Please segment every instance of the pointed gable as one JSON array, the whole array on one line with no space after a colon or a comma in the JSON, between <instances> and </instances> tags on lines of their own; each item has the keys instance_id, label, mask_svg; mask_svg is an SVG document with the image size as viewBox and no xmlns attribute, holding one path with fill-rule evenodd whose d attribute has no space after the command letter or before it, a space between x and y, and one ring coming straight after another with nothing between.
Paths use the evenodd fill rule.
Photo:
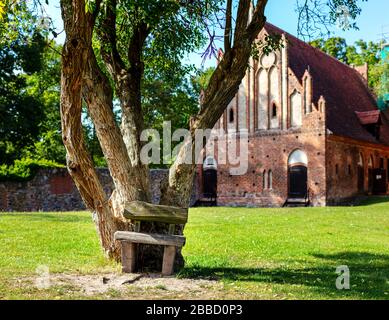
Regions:
<instances>
[{"instance_id":1,"label":"pointed gable","mask_svg":"<svg viewBox=\"0 0 389 320\"><path fill-rule=\"evenodd\" d=\"M289 67L301 82L306 71L308 69L312 77L312 101L317 107L321 96L323 96L326 102L326 124L328 129L335 134L369 142L377 143L377 140L365 129L356 112L367 112L378 111L376 102L374 97L366 85L364 80L358 71L334 58L311 46L303 41L268 23L265 26L266 32L270 34L285 34L287 39ZM385 122L381 127L380 142L389 145L389 126Z\"/></svg>"}]
</instances>

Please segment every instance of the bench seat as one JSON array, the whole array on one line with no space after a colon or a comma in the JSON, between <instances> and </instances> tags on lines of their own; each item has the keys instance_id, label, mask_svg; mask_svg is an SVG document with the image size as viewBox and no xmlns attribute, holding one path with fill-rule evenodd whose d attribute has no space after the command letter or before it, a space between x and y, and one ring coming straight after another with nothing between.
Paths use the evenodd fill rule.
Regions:
<instances>
[{"instance_id":1,"label":"bench seat","mask_svg":"<svg viewBox=\"0 0 389 320\"><path fill-rule=\"evenodd\" d=\"M129 241L135 243L155 245L173 246L180 247L184 246L185 242L185 238L184 236L165 234L155 234L135 232L125 231L117 231L114 236L115 240L124 241Z\"/></svg>"}]
</instances>

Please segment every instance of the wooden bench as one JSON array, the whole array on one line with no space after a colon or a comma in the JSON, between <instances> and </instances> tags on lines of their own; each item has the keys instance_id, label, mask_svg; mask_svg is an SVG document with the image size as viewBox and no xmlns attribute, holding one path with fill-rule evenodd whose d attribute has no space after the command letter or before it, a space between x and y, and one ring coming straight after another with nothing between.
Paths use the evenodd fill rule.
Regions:
<instances>
[{"instance_id":1,"label":"wooden bench","mask_svg":"<svg viewBox=\"0 0 389 320\"><path fill-rule=\"evenodd\" d=\"M137 267L137 250L138 244L159 245L164 246L164 250L162 268L162 275L171 275L173 271L175 256L177 247L182 247L185 243L185 236L175 235L176 225L186 224L188 217L188 208L182 208L159 205L155 205L140 201L133 201L125 206L124 217L135 223L135 232L125 231L117 231L114 235L115 240L121 241L122 271L128 273L132 273L136 271ZM141 221L150 222L157 222L169 224L169 234L144 233L140 232Z\"/></svg>"}]
</instances>

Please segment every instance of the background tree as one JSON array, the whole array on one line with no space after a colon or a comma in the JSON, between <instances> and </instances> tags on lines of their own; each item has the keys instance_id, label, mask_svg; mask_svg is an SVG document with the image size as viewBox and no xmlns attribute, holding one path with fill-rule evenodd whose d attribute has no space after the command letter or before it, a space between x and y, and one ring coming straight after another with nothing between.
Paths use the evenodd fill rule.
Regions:
<instances>
[{"instance_id":1,"label":"background tree","mask_svg":"<svg viewBox=\"0 0 389 320\"><path fill-rule=\"evenodd\" d=\"M122 217L123 208L128 201L137 200L150 201L148 168L140 159L141 142L140 135L145 125L142 103L142 81L157 68L167 76L181 67L180 62L183 54L200 45L204 34L212 23L221 23L224 27L224 56L213 72L203 97L202 106L193 120L190 132L193 138L196 129L212 128L236 93L243 77L253 49L254 40L266 22L264 13L268 0L257 0L252 7L249 0L236 1L236 9L233 8L233 1L186 1L166 0L154 1L110 0L102 1L62 0L61 5L66 34L62 57L61 96L61 110L63 139L67 154L67 166L88 208L93 212L103 248L110 256L118 258L118 246L113 240L113 234L117 229L126 230L132 227ZM182 160L189 154L195 155L194 144L187 138L169 172L169 178L162 191L161 203L183 207L188 205L194 176L195 164L184 164ZM91 159L87 151L81 123L82 100L85 101L115 186L114 192L108 199L98 179ZM307 21L315 21L315 10L320 9L329 16L329 22L335 21L338 15L335 11L339 4L345 5L354 18L359 12L358 1L331 0L322 2L326 7L311 6L312 16L306 16ZM120 129L116 122L112 104L113 90L117 96L121 110ZM98 50L91 49L94 31L99 44ZM321 1L305 1L306 8ZM101 55L102 67L95 55ZM212 32L208 32L212 41L215 37ZM209 51L216 49L211 45Z\"/></svg>"},{"instance_id":2,"label":"background tree","mask_svg":"<svg viewBox=\"0 0 389 320\"><path fill-rule=\"evenodd\" d=\"M196 75L192 77L191 81L194 89L197 95L198 96L199 96L202 90L206 90L207 88L213 73L216 69L214 67L210 67L204 70L199 70Z\"/></svg>"},{"instance_id":3,"label":"background tree","mask_svg":"<svg viewBox=\"0 0 389 320\"><path fill-rule=\"evenodd\" d=\"M42 55L44 44L43 38L38 32L34 32L31 36L31 42L26 43L23 38L19 38L7 43L0 44L0 134L1 138L0 143L0 157L3 163L10 164L21 155L23 149L34 142L39 135L39 124L44 114L44 112L39 103L38 99L28 92L27 77L40 71L42 64Z\"/></svg>"},{"instance_id":4,"label":"background tree","mask_svg":"<svg viewBox=\"0 0 389 320\"><path fill-rule=\"evenodd\" d=\"M380 56L381 47L379 43L370 42L366 42L362 40L356 41L354 45L348 45L344 38L336 37L330 37L332 38L325 39L321 38L310 42L311 45L334 57L340 61L349 65L353 65L358 66L368 63L370 65L376 65L380 61L379 54Z\"/></svg>"},{"instance_id":5,"label":"background tree","mask_svg":"<svg viewBox=\"0 0 389 320\"><path fill-rule=\"evenodd\" d=\"M39 167L56 166L61 163L65 165L65 150L61 139L59 106L60 86L60 47L53 42L48 40L48 28L41 23L42 19L29 7L25 1L7 1L7 11L4 11L0 18L0 180L26 180L31 179Z\"/></svg>"},{"instance_id":6,"label":"background tree","mask_svg":"<svg viewBox=\"0 0 389 320\"><path fill-rule=\"evenodd\" d=\"M33 157L37 159L48 159L64 163L65 151L61 139L60 131L59 98L60 62L59 47L53 49L49 46L55 46L47 40L48 30L40 23L41 19L30 9L25 1L7 2L8 8L7 12L4 11L0 19L0 110L0 129L1 133L0 144L0 163L10 165L14 160L26 157Z\"/></svg>"},{"instance_id":7,"label":"background tree","mask_svg":"<svg viewBox=\"0 0 389 320\"><path fill-rule=\"evenodd\" d=\"M378 97L382 95L382 90L385 77L384 74L388 64L387 62L381 60L381 43L368 42L361 40L356 41L354 45L348 45L345 39L337 37L325 39L321 38L310 42L311 45L334 57L340 61L349 65L360 66L368 63L369 77L368 85Z\"/></svg>"},{"instance_id":8,"label":"background tree","mask_svg":"<svg viewBox=\"0 0 389 320\"><path fill-rule=\"evenodd\" d=\"M346 41L344 38L336 37L330 37L332 38L325 39L321 38L316 40L311 41L310 44L315 47L320 49L324 52L334 57L340 61L346 63L348 63L348 55L347 57L348 47Z\"/></svg>"},{"instance_id":9,"label":"background tree","mask_svg":"<svg viewBox=\"0 0 389 320\"><path fill-rule=\"evenodd\" d=\"M30 158L51 160L61 164L65 164L65 149L62 142L61 132L60 107L59 103L60 91L60 71L61 67L60 60L60 52L62 47L54 42L46 39L42 59L42 68L37 72L32 75L27 77L27 92L37 100L44 114L39 123L39 134L38 138L35 142L24 154Z\"/></svg>"},{"instance_id":10,"label":"background tree","mask_svg":"<svg viewBox=\"0 0 389 320\"><path fill-rule=\"evenodd\" d=\"M380 109L384 110L389 108L389 59L388 55L383 53L382 55L382 59L381 63L376 66L376 73L380 78L381 80L376 90L378 97L378 105Z\"/></svg>"}]
</instances>

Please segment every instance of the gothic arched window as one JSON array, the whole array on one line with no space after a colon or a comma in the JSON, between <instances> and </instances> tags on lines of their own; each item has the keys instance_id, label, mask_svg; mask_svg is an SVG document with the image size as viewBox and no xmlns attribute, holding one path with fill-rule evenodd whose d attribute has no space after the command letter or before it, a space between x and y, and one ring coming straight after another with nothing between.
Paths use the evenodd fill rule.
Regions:
<instances>
[{"instance_id":1,"label":"gothic arched window","mask_svg":"<svg viewBox=\"0 0 389 320\"><path fill-rule=\"evenodd\" d=\"M273 103L272 106L272 116L273 118L277 117L277 107L275 103Z\"/></svg>"},{"instance_id":2,"label":"gothic arched window","mask_svg":"<svg viewBox=\"0 0 389 320\"><path fill-rule=\"evenodd\" d=\"M229 121L230 123L234 122L234 111L232 107L229 111Z\"/></svg>"},{"instance_id":3,"label":"gothic arched window","mask_svg":"<svg viewBox=\"0 0 389 320\"><path fill-rule=\"evenodd\" d=\"M273 181L272 170L269 170L268 175L268 189L272 189L273 188L272 184L273 186Z\"/></svg>"}]
</instances>

